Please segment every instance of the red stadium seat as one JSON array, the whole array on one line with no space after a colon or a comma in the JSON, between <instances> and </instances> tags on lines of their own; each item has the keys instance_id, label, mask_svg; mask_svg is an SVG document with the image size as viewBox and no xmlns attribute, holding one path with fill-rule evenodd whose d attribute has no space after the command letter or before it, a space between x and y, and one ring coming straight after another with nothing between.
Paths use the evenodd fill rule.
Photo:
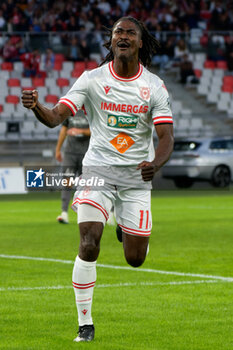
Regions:
<instances>
[{"instance_id":1,"label":"red stadium seat","mask_svg":"<svg viewBox=\"0 0 233 350\"><path fill-rule=\"evenodd\" d=\"M81 69L79 70L83 69L83 72L86 68L86 62L82 61L78 62L75 62L74 66L74 70L78 70Z\"/></svg>"},{"instance_id":2,"label":"red stadium seat","mask_svg":"<svg viewBox=\"0 0 233 350\"><path fill-rule=\"evenodd\" d=\"M35 87L41 87L45 86L45 82L44 78L33 78L32 81L32 85Z\"/></svg>"},{"instance_id":3,"label":"red stadium seat","mask_svg":"<svg viewBox=\"0 0 233 350\"><path fill-rule=\"evenodd\" d=\"M71 74L71 77L76 78L80 77L84 70L82 69L80 70L73 70Z\"/></svg>"},{"instance_id":4,"label":"red stadium seat","mask_svg":"<svg viewBox=\"0 0 233 350\"><path fill-rule=\"evenodd\" d=\"M58 62L55 61L53 69L56 71L61 71L62 69L62 62L58 61Z\"/></svg>"},{"instance_id":5,"label":"red stadium seat","mask_svg":"<svg viewBox=\"0 0 233 350\"><path fill-rule=\"evenodd\" d=\"M86 63L88 64L87 65L86 68L90 70L93 69L97 68L98 66L97 62L95 61L90 61Z\"/></svg>"},{"instance_id":6,"label":"red stadium seat","mask_svg":"<svg viewBox=\"0 0 233 350\"><path fill-rule=\"evenodd\" d=\"M19 101L19 97L14 95L8 95L6 98L6 102L9 103L13 104L17 104L21 101Z\"/></svg>"},{"instance_id":7,"label":"red stadium seat","mask_svg":"<svg viewBox=\"0 0 233 350\"><path fill-rule=\"evenodd\" d=\"M200 39L200 44L204 47L206 47L208 43L208 36L207 35L203 35Z\"/></svg>"},{"instance_id":8,"label":"red stadium seat","mask_svg":"<svg viewBox=\"0 0 233 350\"><path fill-rule=\"evenodd\" d=\"M224 69L227 69L227 62L225 61L217 61L216 64L216 68L222 69L226 70Z\"/></svg>"},{"instance_id":9,"label":"red stadium seat","mask_svg":"<svg viewBox=\"0 0 233 350\"><path fill-rule=\"evenodd\" d=\"M16 78L10 78L9 80L8 78L7 85L10 87L19 87L20 85L20 80Z\"/></svg>"},{"instance_id":10,"label":"red stadium seat","mask_svg":"<svg viewBox=\"0 0 233 350\"><path fill-rule=\"evenodd\" d=\"M224 92L233 93L233 86L231 85L223 85L222 88L223 93Z\"/></svg>"},{"instance_id":11,"label":"red stadium seat","mask_svg":"<svg viewBox=\"0 0 233 350\"><path fill-rule=\"evenodd\" d=\"M215 67L215 62L210 60L206 60L204 63L204 68L210 69L214 69Z\"/></svg>"},{"instance_id":12,"label":"red stadium seat","mask_svg":"<svg viewBox=\"0 0 233 350\"><path fill-rule=\"evenodd\" d=\"M233 85L233 76L224 76L223 79L223 85Z\"/></svg>"},{"instance_id":13,"label":"red stadium seat","mask_svg":"<svg viewBox=\"0 0 233 350\"><path fill-rule=\"evenodd\" d=\"M55 54L55 63L58 62L62 63L63 62L65 61L65 57L64 54Z\"/></svg>"},{"instance_id":14,"label":"red stadium seat","mask_svg":"<svg viewBox=\"0 0 233 350\"><path fill-rule=\"evenodd\" d=\"M56 80L58 86L61 87L69 86L70 84L68 79L62 78L58 78L57 81Z\"/></svg>"},{"instance_id":15,"label":"red stadium seat","mask_svg":"<svg viewBox=\"0 0 233 350\"><path fill-rule=\"evenodd\" d=\"M4 70L13 71L13 64L10 62L3 62L1 65L1 70Z\"/></svg>"},{"instance_id":16,"label":"red stadium seat","mask_svg":"<svg viewBox=\"0 0 233 350\"><path fill-rule=\"evenodd\" d=\"M4 112L3 111L3 107L4 106L0 105L0 113Z\"/></svg>"},{"instance_id":17,"label":"red stadium seat","mask_svg":"<svg viewBox=\"0 0 233 350\"><path fill-rule=\"evenodd\" d=\"M46 103L50 103L57 104L58 100L58 97L56 95L52 95L50 94L46 96L45 99Z\"/></svg>"},{"instance_id":18,"label":"red stadium seat","mask_svg":"<svg viewBox=\"0 0 233 350\"><path fill-rule=\"evenodd\" d=\"M198 78L200 78L202 75L202 71L199 69L194 69L195 76Z\"/></svg>"}]
</instances>

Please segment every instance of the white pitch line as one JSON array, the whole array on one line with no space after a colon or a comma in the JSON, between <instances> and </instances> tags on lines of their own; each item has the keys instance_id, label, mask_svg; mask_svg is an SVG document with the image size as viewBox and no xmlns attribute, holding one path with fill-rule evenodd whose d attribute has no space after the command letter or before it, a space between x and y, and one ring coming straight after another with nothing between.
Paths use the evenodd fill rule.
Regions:
<instances>
[{"instance_id":1,"label":"white pitch line","mask_svg":"<svg viewBox=\"0 0 233 350\"><path fill-rule=\"evenodd\" d=\"M118 287L147 286L159 286L180 285L186 285L199 284L218 283L218 281L216 280L198 280L196 281L182 281L160 282L150 282L128 283L108 284L104 284L96 285L95 288L114 288ZM71 289L74 287L70 286L63 286L59 285L57 286L52 286L30 287L5 287L7 288L2 287L0 288L0 292L13 291L22 291L43 290L56 290L67 289ZM226 282L228 281L223 281Z\"/></svg>"},{"instance_id":2,"label":"white pitch line","mask_svg":"<svg viewBox=\"0 0 233 350\"><path fill-rule=\"evenodd\" d=\"M162 270L150 269L141 268L137 269L127 266L108 265L106 264L97 264L98 267L113 269L120 270L126 270L138 272L144 272L160 274L167 275L184 276L197 278L203 278L220 280L229 282L233 282L233 277L227 277L211 275L199 274L190 273L186 273L174 271L166 271ZM28 260L54 262L66 264L74 264L74 261L49 258L36 257L24 256L10 255L0 254L0 258L13 259L19 259Z\"/></svg>"}]
</instances>

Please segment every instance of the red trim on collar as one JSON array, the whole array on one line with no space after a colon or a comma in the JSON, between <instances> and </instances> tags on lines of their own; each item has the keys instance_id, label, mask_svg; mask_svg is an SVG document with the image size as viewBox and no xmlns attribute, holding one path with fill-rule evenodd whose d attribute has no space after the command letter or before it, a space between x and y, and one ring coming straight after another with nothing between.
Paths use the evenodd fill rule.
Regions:
<instances>
[{"instance_id":1,"label":"red trim on collar","mask_svg":"<svg viewBox=\"0 0 233 350\"><path fill-rule=\"evenodd\" d=\"M114 70L113 66L113 62L112 60L109 64L109 68L110 72L114 78L120 81L127 82L133 81L140 77L140 74L141 76L143 70L143 66L139 63L139 69L137 73L137 74L130 78L125 78L118 76Z\"/></svg>"}]
</instances>

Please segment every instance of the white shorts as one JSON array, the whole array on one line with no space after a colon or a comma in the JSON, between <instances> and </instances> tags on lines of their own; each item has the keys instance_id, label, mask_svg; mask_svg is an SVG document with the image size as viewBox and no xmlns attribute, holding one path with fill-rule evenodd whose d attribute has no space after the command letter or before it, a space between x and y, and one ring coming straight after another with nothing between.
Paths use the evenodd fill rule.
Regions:
<instances>
[{"instance_id":1,"label":"white shorts","mask_svg":"<svg viewBox=\"0 0 233 350\"><path fill-rule=\"evenodd\" d=\"M82 204L88 204L94 207L102 213L102 220L95 220L93 212L91 209L89 219L87 219L87 215L85 212L85 218L79 217L78 222L93 221L101 221L104 225L109 217L109 213L112 207L114 207L115 216L118 224L122 229L126 233L138 236L149 236L152 228L151 207L151 190L122 189L116 189L114 185L111 191L86 191L84 190L75 192L74 199L71 208L78 212L78 206Z\"/></svg>"}]
</instances>

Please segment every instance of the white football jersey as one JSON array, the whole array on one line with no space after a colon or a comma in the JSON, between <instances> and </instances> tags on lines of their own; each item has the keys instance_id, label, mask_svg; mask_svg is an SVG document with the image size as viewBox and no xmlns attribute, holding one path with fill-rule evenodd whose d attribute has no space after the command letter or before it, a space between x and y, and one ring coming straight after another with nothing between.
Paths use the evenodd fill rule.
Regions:
<instances>
[{"instance_id":1,"label":"white football jersey","mask_svg":"<svg viewBox=\"0 0 233 350\"><path fill-rule=\"evenodd\" d=\"M91 71L86 71L80 76L66 95L59 100L59 103L63 103L69 107L73 115L84 105L89 123L91 132L91 137L89 147L83 161L83 166L107 166L111 165L120 166L136 166L141 162L145 160L151 162L154 158L154 149L152 135L153 129L153 125L168 123L173 123L168 93L162 80L154 74L150 72L140 64L138 72L136 75L130 78L123 78L117 75L113 68L113 60L111 62Z\"/></svg>"}]
</instances>

